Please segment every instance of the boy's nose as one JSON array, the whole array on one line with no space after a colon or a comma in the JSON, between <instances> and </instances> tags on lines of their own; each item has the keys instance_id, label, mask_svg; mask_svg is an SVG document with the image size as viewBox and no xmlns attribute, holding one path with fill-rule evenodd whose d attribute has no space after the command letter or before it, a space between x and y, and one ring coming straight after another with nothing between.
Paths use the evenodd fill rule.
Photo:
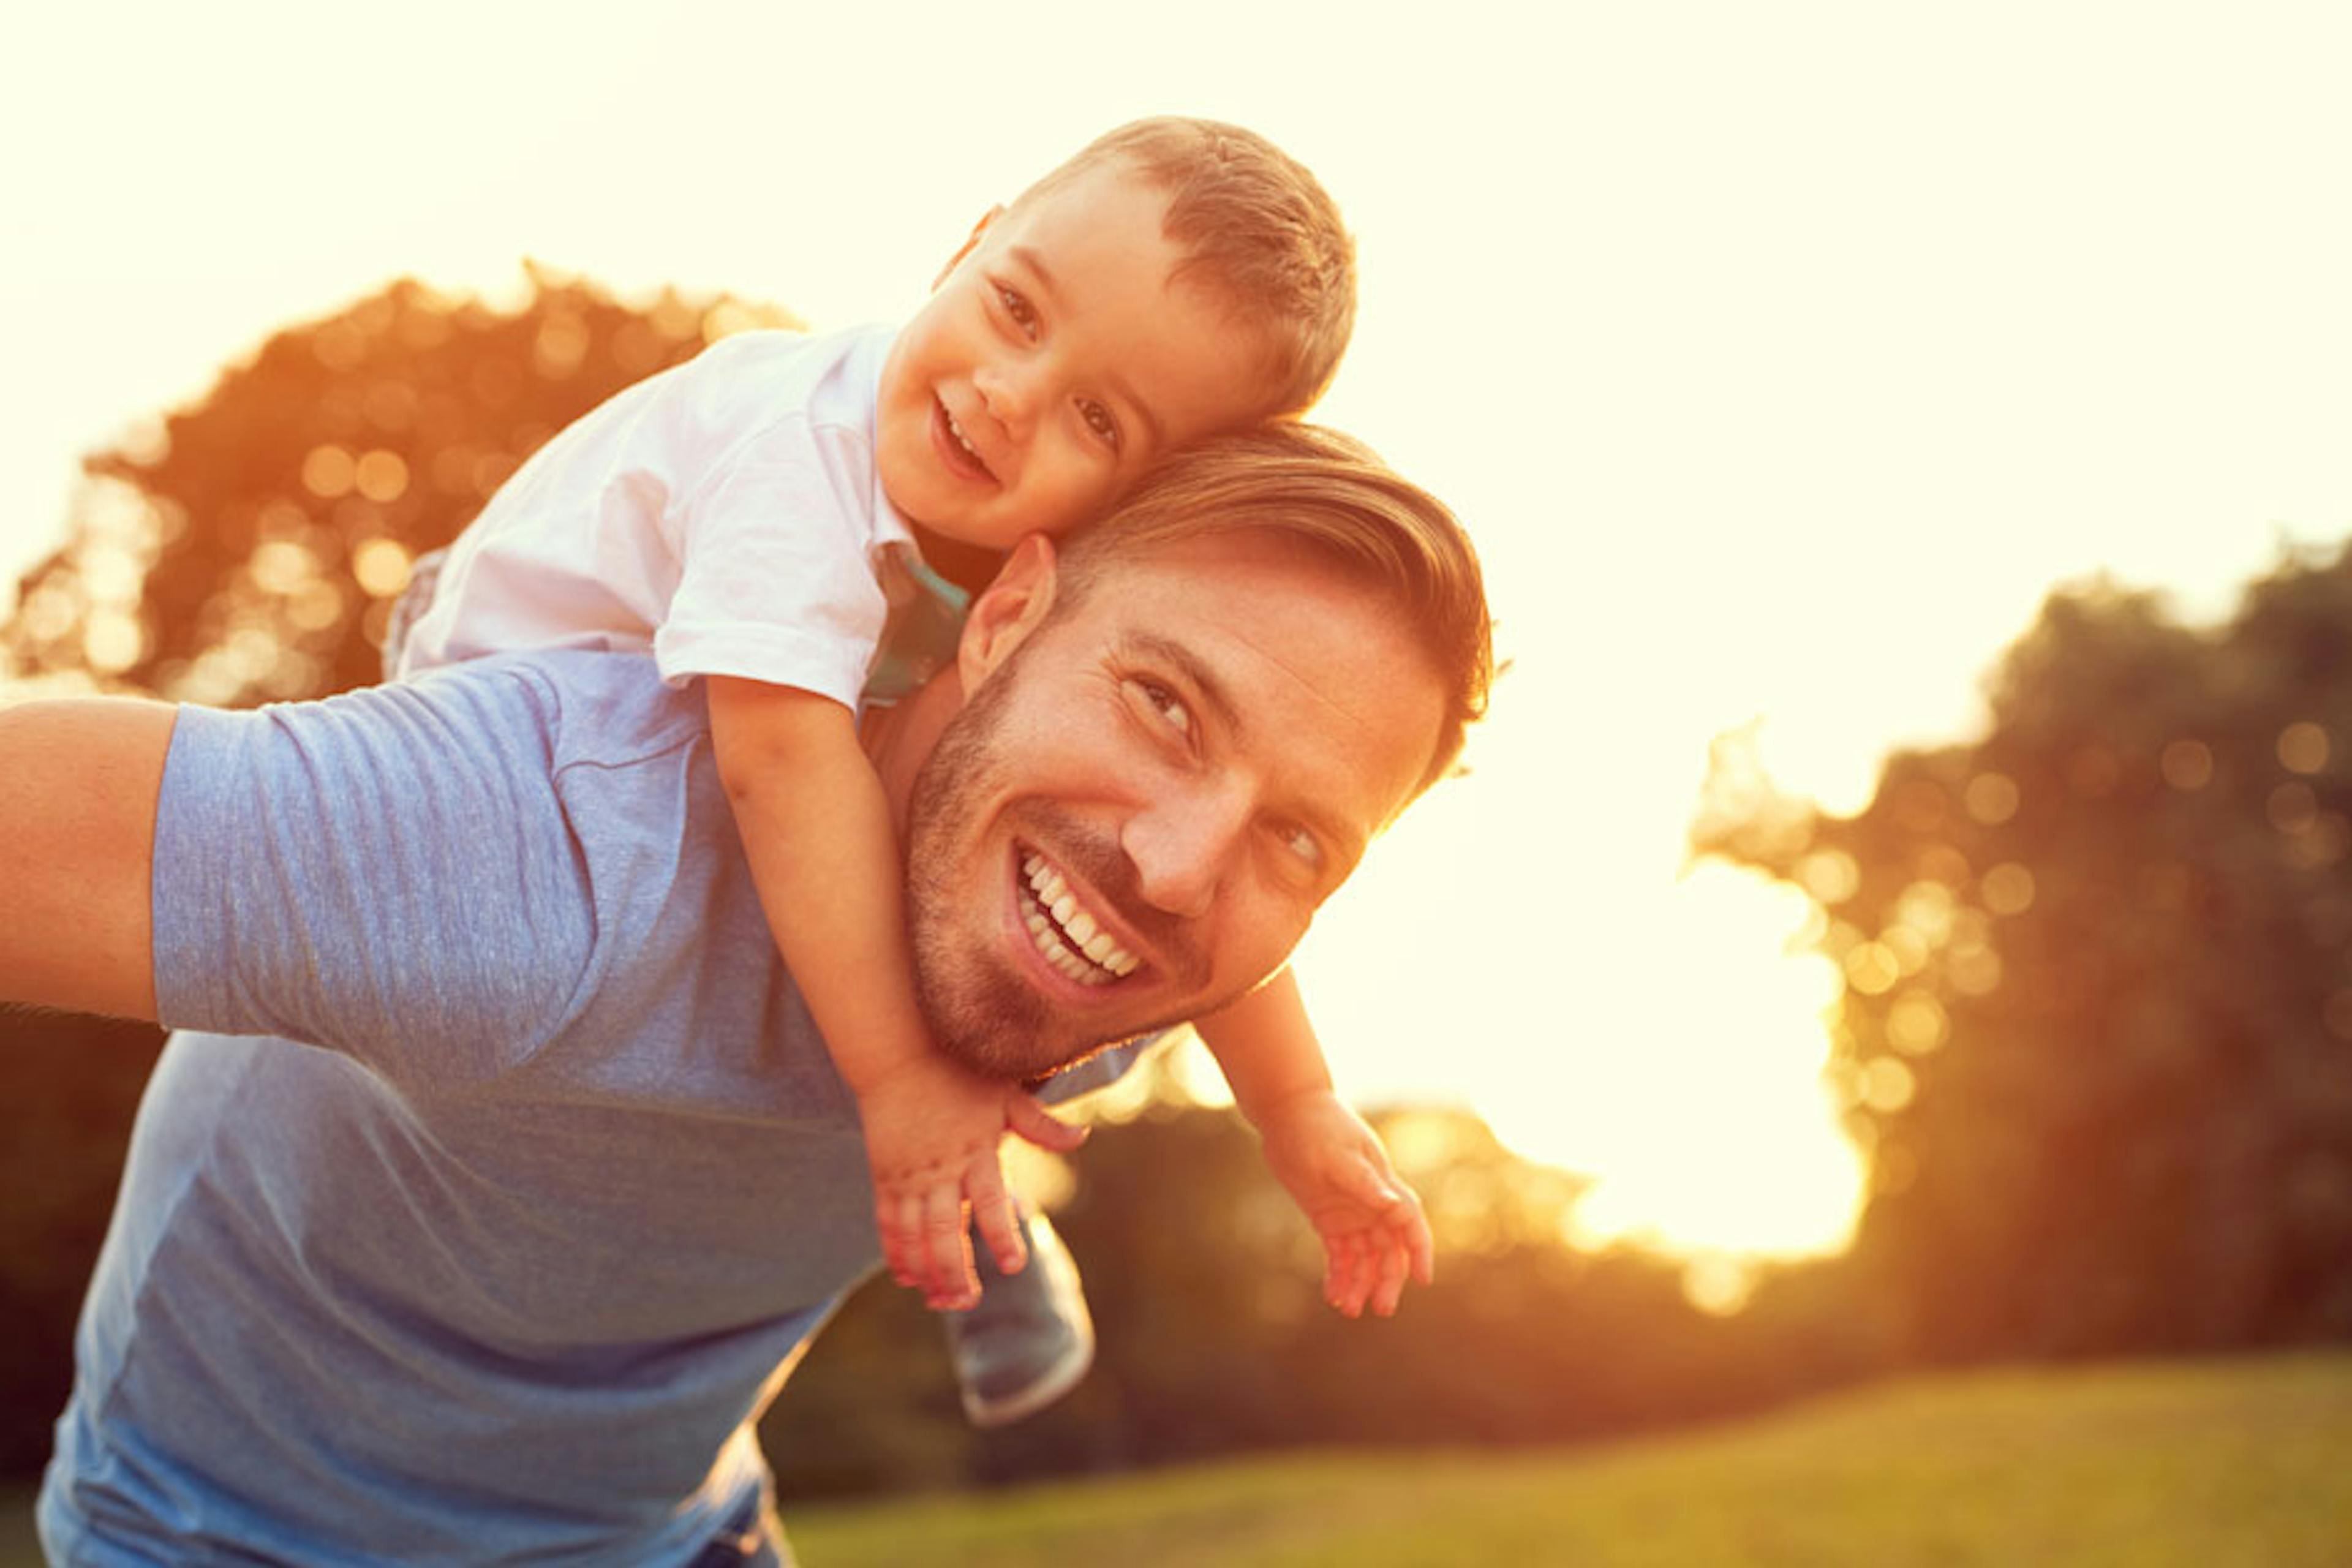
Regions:
<instances>
[{"instance_id":1,"label":"boy's nose","mask_svg":"<svg viewBox=\"0 0 2352 1568\"><path fill-rule=\"evenodd\" d=\"M1038 401L1039 373L1031 366L1016 363L984 365L974 372L973 383L991 416L1016 438L1025 437Z\"/></svg>"},{"instance_id":2,"label":"boy's nose","mask_svg":"<svg viewBox=\"0 0 2352 1568\"><path fill-rule=\"evenodd\" d=\"M1139 891L1155 908L1180 918L1193 919L1207 914L1243 843L1249 819L1248 804L1235 792L1202 789L1164 798L1129 819L1121 833L1121 846L1137 869Z\"/></svg>"}]
</instances>

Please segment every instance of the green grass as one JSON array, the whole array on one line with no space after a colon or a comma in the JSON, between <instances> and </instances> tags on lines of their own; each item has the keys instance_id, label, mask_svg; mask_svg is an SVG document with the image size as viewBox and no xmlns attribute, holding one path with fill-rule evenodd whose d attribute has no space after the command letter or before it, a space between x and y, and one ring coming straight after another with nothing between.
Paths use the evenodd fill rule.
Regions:
<instances>
[{"instance_id":1,"label":"green grass","mask_svg":"<svg viewBox=\"0 0 2352 1568\"><path fill-rule=\"evenodd\" d=\"M1892 1384L1737 1426L1575 1451L1294 1457L1005 1494L787 1511L805 1568L948 1563L968 1568L1097 1561L1131 1568L1217 1563L1223 1568L1294 1568L1333 1563L1365 1568L1499 1563L1619 1565L2127 1565L2131 1568L2338 1565L2352 1560L2352 1356L2336 1355L1981 1373Z\"/></svg>"},{"instance_id":2,"label":"green grass","mask_svg":"<svg viewBox=\"0 0 2352 1568\"><path fill-rule=\"evenodd\" d=\"M1126 1568L1296 1568L1328 1563L1371 1568L1471 1564L1685 1565L2114 1565L2117 1568L2336 1568L2352 1556L2352 1353L1973 1373L1890 1384L1745 1423L1616 1445L1554 1451L1381 1453L1279 1458L1013 1491L785 1510L805 1568L998 1568L1092 1561ZM0 1519L0 1568L37 1565L21 1493Z\"/></svg>"}]
</instances>

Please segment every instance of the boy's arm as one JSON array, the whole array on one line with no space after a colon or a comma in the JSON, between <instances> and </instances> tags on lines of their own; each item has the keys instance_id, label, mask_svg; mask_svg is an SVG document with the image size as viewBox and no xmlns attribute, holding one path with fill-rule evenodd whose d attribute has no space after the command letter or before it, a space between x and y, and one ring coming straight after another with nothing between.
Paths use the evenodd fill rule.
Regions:
<instances>
[{"instance_id":1,"label":"boy's arm","mask_svg":"<svg viewBox=\"0 0 2352 1568\"><path fill-rule=\"evenodd\" d=\"M877 1220L886 1258L898 1282L920 1287L932 1306L969 1305L979 1287L966 1251L965 1204L1006 1272L1023 1265L1015 1213L1002 1174L997 1144L1007 1129L1052 1149L1074 1148L1085 1133L1050 1117L1018 1086L987 1079L950 1061L935 1047L917 1005L903 901L903 868L885 792L857 742L854 714L836 700L796 689L719 676L707 679L715 753L772 936L841 1075L858 1100L877 1194Z\"/></svg>"},{"instance_id":2,"label":"boy's arm","mask_svg":"<svg viewBox=\"0 0 2352 1568\"><path fill-rule=\"evenodd\" d=\"M1243 1112L1261 1134L1269 1165L1315 1226L1327 1247L1326 1299L1352 1318L1370 1305L1380 1316L1393 1314L1408 1277L1428 1283L1433 1274L1432 1237L1417 1197L1391 1166L1376 1132L1338 1098L1292 972L1286 966L1272 981L1195 1025L1217 1061Z\"/></svg>"},{"instance_id":3,"label":"boy's arm","mask_svg":"<svg viewBox=\"0 0 2352 1568\"><path fill-rule=\"evenodd\" d=\"M176 712L167 704L103 698L32 702L0 709L0 999L147 1020L154 1016L150 889L156 804Z\"/></svg>"},{"instance_id":4,"label":"boy's arm","mask_svg":"<svg viewBox=\"0 0 2352 1568\"><path fill-rule=\"evenodd\" d=\"M1243 1114L1259 1127L1285 1103L1299 1094L1329 1094L1333 1082L1292 971L1286 965L1270 980L1194 1026L1215 1058Z\"/></svg>"}]
</instances>

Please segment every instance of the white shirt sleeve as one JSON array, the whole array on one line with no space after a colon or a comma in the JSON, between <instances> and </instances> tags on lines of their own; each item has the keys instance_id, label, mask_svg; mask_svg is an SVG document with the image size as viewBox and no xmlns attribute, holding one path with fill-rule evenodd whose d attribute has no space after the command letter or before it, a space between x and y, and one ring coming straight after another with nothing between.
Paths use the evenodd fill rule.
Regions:
<instances>
[{"instance_id":1,"label":"white shirt sleeve","mask_svg":"<svg viewBox=\"0 0 2352 1568\"><path fill-rule=\"evenodd\" d=\"M625 390L556 436L508 482L455 545L401 654L402 673L495 653L563 646L652 650L667 682L720 674L804 689L855 706L888 616L878 577L882 552L904 542L905 529L877 489L872 456L875 388L891 333L873 327L814 338L778 332L742 333L712 345L694 360Z\"/></svg>"},{"instance_id":2,"label":"white shirt sleeve","mask_svg":"<svg viewBox=\"0 0 2352 1568\"><path fill-rule=\"evenodd\" d=\"M680 499L672 520L682 565L681 580L653 644L660 673L674 684L698 675L729 675L803 689L856 707L887 616L887 604L877 579L866 500L872 488L870 458L862 441L797 416L755 435L718 462Z\"/></svg>"}]
</instances>

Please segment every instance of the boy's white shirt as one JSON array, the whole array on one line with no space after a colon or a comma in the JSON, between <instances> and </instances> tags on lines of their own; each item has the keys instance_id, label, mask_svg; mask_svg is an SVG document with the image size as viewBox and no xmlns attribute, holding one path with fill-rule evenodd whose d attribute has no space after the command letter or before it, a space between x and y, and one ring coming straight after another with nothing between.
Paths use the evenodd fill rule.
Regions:
<instances>
[{"instance_id":1,"label":"boy's white shirt","mask_svg":"<svg viewBox=\"0 0 2352 1568\"><path fill-rule=\"evenodd\" d=\"M918 552L907 523L883 495L875 464L874 431L880 371L897 329L873 325L821 335L755 331L724 338L688 363L627 388L559 433L507 481L451 548L425 610L398 651L395 676L493 653L556 647L651 649L667 681L720 674L803 689L856 707L892 605L883 584L906 581L885 559L893 552Z\"/></svg>"}]
</instances>

